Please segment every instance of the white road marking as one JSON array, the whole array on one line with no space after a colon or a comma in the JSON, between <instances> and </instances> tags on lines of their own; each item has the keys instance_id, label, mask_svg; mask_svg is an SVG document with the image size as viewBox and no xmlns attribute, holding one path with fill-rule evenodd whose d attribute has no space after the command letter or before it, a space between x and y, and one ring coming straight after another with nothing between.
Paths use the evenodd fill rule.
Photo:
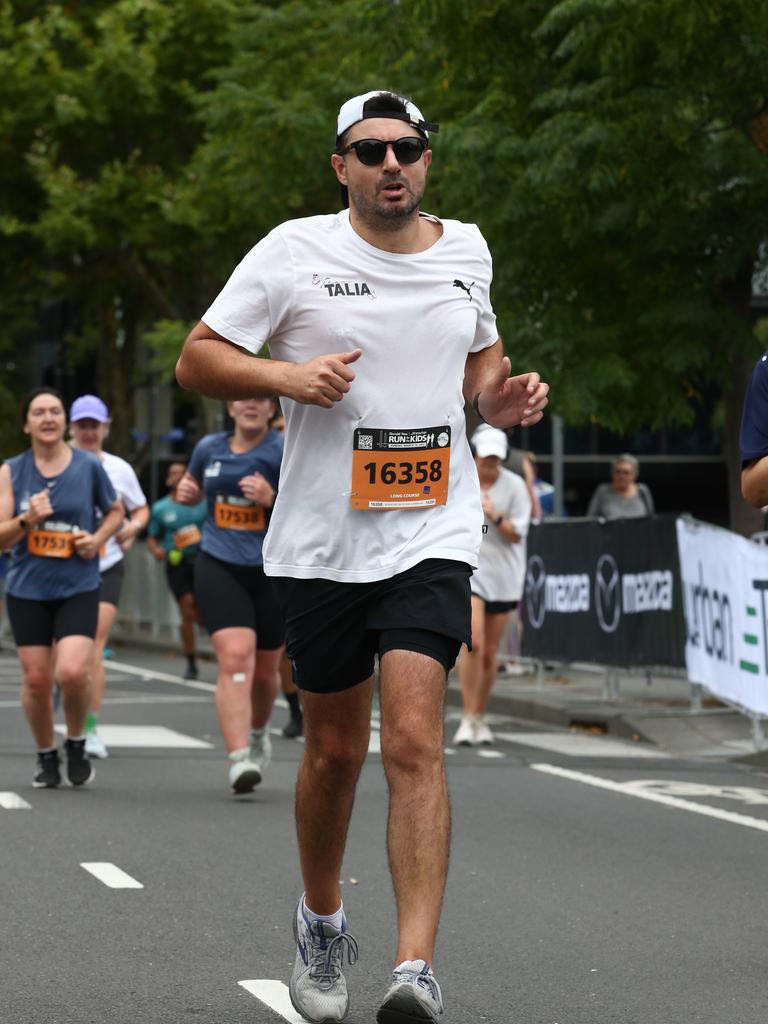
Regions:
<instances>
[{"instance_id":1,"label":"white road marking","mask_svg":"<svg viewBox=\"0 0 768 1024\"><path fill-rule=\"evenodd\" d=\"M124 663L114 661L110 659L108 663L108 670L113 669L125 674L138 676L145 681L156 680L173 683L192 689L203 690L209 692L215 692L216 688L215 684L198 681L186 680L180 676L168 673L160 672L151 669L141 668Z\"/></svg>"},{"instance_id":2,"label":"white road marking","mask_svg":"<svg viewBox=\"0 0 768 1024\"><path fill-rule=\"evenodd\" d=\"M162 726L121 725L99 725L98 732L107 747L175 749L212 749L212 744ZM56 732L66 734L66 725L55 725Z\"/></svg>"},{"instance_id":3,"label":"white road marking","mask_svg":"<svg viewBox=\"0 0 768 1024\"><path fill-rule=\"evenodd\" d=\"M643 779L625 783L633 789L659 793L671 796L682 797L706 797L720 799L732 800L750 805L768 805L768 790L738 786L719 786L682 780Z\"/></svg>"},{"instance_id":4,"label":"white road marking","mask_svg":"<svg viewBox=\"0 0 768 1024\"><path fill-rule=\"evenodd\" d=\"M478 756L487 759L497 759L504 758L507 756L502 752L497 750L479 749L477 751Z\"/></svg>"},{"instance_id":5,"label":"white road marking","mask_svg":"<svg viewBox=\"0 0 768 1024\"><path fill-rule=\"evenodd\" d=\"M0 792L0 808L5 809L31 809L31 805L18 795L12 792Z\"/></svg>"},{"instance_id":6,"label":"white road marking","mask_svg":"<svg viewBox=\"0 0 768 1024\"><path fill-rule=\"evenodd\" d=\"M107 862L84 862L79 865L108 887L118 889L141 889L145 887L139 882L114 864Z\"/></svg>"},{"instance_id":7,"label":"white road marking","mask_svg":"<svg viewBox=\"0 0 768 1024\"><path fill-rule=\"evenodd\" d=\"M291 1003L288 988L283 982L274 980L242 980L237 983L290 1024L306 1024L305 1020L294 1009Z\"/></svg>"},{"instance_id":8,"label":"white road marking","mask_svg":"<svg viewBox=\"0 0 768 1024\"><path fill-rule=\"evenodd\" d=\"M569 756L619 758L644 758L667 759L670 755L643 745L600 737L590 736L574 733L565 733L497 732L496 737L514 743L534 747Z\"/></svg>"},{"instance_id":9,"label":"white road marking","mask_svg":"<svg viewBox=\"0 0 768 1024\"><path fill-rule=\"evenodd\" d=\"M530 764L533 770L621 794L660 804L665 806L683 810L761 831L768 832L768 821L705 805L641 788L637 788L631 783L621 783L584 773L547 764Z\"/></svg>"}]
</instances>

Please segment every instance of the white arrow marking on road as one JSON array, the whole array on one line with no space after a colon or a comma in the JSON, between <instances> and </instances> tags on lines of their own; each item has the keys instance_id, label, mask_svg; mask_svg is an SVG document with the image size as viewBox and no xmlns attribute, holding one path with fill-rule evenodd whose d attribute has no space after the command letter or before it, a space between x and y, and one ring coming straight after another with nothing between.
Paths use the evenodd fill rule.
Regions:
<instances>
[{"instance_id":1,"label":"white arrow marking on road","mask_svg":"<svg viewBox=\"0 0 768 1024\"><path fill-rule=\"evenodd\" d=\"M768 832L768 821L732 812L655 792L634 788L632 784L622 783L548 764L530 764L533 770L625 795L679 809L765 832Z\"/></svg>"},{"instance_id":2,"label":"white arrow marking on road","mask_svg":"<svg viewBox=\"0 0 768 1024\"><path fill-rule=\"evenodd\" d=\"M5 809L31 809L31 805L18 795L12 792L0 792L0 808Z\"/></svg>"},{"instance_id":3,"label":"white arrow marking on road","mask_svg":"<svg viewBox=\"0 0 768 1024\"><path fill-rule=\"evenodd\" d=\"M290 1001L288 988L283 982L274 980L244 980L237 983L264 1004L291 1024L306 1024L305 1020L294 1009Z\"/></svg>"},{"instance_id":4,"label":"white arrow marking on road","mask_svg":"<svg viewBox=\"0 0 768 1024\"><path fill-rule=\"evenodd\" d=\"M145 886L113 864L108 862L83 862L80 866L90 873L108 887L118 889L126 888L135 889L141 889Z\"/></svg>"}]
</instances>

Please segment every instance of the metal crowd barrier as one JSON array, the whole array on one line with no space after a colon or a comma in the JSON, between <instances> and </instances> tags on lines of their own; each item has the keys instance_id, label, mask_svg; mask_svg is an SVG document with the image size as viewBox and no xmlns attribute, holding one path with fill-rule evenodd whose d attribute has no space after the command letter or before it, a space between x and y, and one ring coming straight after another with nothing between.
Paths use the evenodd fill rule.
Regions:
<instances>
[{"instance_id":1,"label":"metal crowd barrier","mask_svg":"<svg viewBox=\"0 0 768 1024\"><path fill-rule=\"evenodd\" d=\"M179 630L180 618L177 604L167 584L164 567L152 556L144 542L137 542L128 553L125 559L125 575L113 635L115 639L143 643L153 646L180 646ZM212 653L213 649L208 636L204 630L197 630L197 648L199 652Z\"/></svg>"}]
</instances>

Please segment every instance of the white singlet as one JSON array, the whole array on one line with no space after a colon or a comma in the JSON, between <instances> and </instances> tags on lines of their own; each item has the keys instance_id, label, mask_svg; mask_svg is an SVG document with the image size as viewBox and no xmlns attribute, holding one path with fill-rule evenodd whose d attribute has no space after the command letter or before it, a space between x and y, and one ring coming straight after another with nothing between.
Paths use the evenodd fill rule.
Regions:
<instances>
[{"instance_id":1,"label":"white singlet","mask_svg":"<svg viewBox=\"0 0 768 1024\"><path fill-rule=\"evenodd\" d=\"M246 255L203 318L204 323L233 343L255 354L267 340L272 358L299 363L327 354L363 349L363 355L350 367L356 375L350 390L331 410L282 399L286 428L280 488L264 548L264 564L267 575L363 582L388 578L430 558L456 559L476 567L482 524L477 474L466 438L462 385L467 355L496 343L497 331L489 296L493 268L488 248L477 226L442 220L443 235L427 250L416 254L393 254L371 246L350 227L348 210L337 214L290 221L278 226ZM433 430L444 443L450 434L450 465L447 503L427 508L364 510L351 507L354 430Z\"/></svg>"}]
</instances>

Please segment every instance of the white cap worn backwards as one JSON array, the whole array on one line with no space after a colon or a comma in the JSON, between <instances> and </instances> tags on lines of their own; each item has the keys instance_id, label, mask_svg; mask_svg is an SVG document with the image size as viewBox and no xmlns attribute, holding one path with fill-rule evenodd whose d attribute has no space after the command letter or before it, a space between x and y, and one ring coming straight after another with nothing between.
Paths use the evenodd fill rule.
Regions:
<instances>
[{"instance_id":1,"label":"white cap worn backwards","mask_svg":"<svg viewBox=\"0 0 768 1024\"><path fill-rule=\"evenodd\" d=\"M401 120L412 125L427 137L430 131L437 133L439 126L426 121L417 106L405 97L387 90L375 90L349 99L340 107L337 123L337 141L351 127L360 121L370 117L377 118L389 118ZM376 109L380 104L372 104L373 109L368 109L370 99L389 96L396 96L405 106L405 111Z\"/></svg>"}]
</instances>

